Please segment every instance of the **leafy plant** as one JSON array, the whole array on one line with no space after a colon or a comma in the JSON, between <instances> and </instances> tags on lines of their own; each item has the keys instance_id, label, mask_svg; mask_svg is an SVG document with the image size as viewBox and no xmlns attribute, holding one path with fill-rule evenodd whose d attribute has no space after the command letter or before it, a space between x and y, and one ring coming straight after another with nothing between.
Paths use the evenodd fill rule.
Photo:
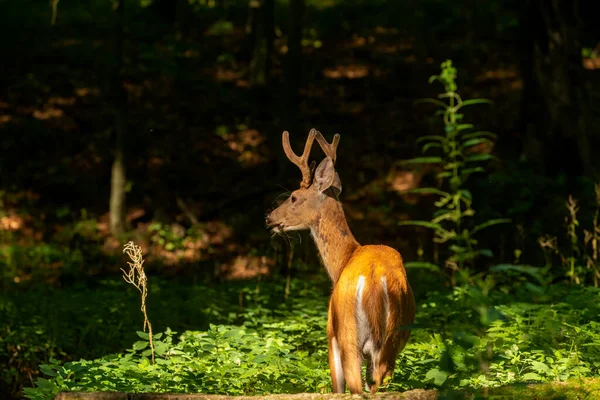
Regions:
<instances>
[{"instance_id":1,"label":"leafy plant","mask_svg":"<svg viewBox=\"0 0 600 400\"><path fill-rule=\"evenodd\" d=\"M425 99L420 102L434 103L438 108L436 115L442 116L444 134L422 136L417 141L422 144L422 153L434 151L436 155L430 155L402 161L400 165L419 164L431 164L438 167L439 171L436 175L442 189L433 187L409 189L406 193L432 194L440 198L434 203L437 210L430 221L402 221L398 224L417 226L433 229L435 233L434 241L438 243L448 243L448 250L451 255L446 258L445 263L451 270L453 276L455 271L464 271L466 265L481 256L492 257L490 249L477 248L477 241L473 236L478 232L488 227L510 221L506 219L492 219L474 226L470 225L468 219L475 214L472 204L472 195L465 185L471 174L485 172L485 163L493 158L490 152L496 135L487 131L473 131L473 125L463 121L464 116L461 112L464 107L491 102L484 99L475 99L463 100L457 91L456 77L457 72L451 61L448 60L441 64L441 74L430 77L430 83L437 81L443 85L445 91L439 95L437 99ZM433 269L440 269L435 264L419 262L414 264L406 263L407 267L425 267Z\"/></svg>"},{"instance_id":2,"label":"leafy plant","mask_svg":"<svg viewBox=\"0 0 600 400\"><path fill-rule=\"evenodd\" d=\"M26 397L32 399L51 399L59 390L195 393L239 395L330 391L325 329L327 310L327 295L312 289L302 289L303 282L293 280L291 289L297 294L283 304L255 293L253 285L248 283L242 290L248 305L237 315L220 314L222 323L209 325L205 330L184 330L180 335L167 328L154 335L157 362L152 365L148 335L140 331L138 337L126 351L89 360L59 362L57 353L39 368L45 377L37 379L35 387L25 389ZM487 294L487 304L503 316L485 324L483 334L473 334L482 326L472 302L479 301L469 285L461 285L448 292L431 291L419 304L417 315L420 325L414 329L412 339L399 357L390 389L435 388L450 389L495 387L516 382L547 382L594 376L600 373L600 325L596 321L600 306L596 300L599 290L591 287L572 289L565 285L553 285L542 302L534 302L528 287L522 286L510 294L499 290ZM217 304L228 291L224 287L214 292L202 287L203 301ZM236 302L235 295L227 301Z\"/></svg>"},{"instance_id":3,"label":"leafy plant","mask_svg":"<svg viewBox=\"0 0 600 400\"><path fill-rule=\"evenodd\" d=\"M581 230L581 223L578 218L579 208L579 202L570 195L565 204L568 214L565 218L566 234L566 246L560 246L558 237L546 235L538 239L538 243L545 253L548 267L556 257L566 269L565 276L573 283L583 285L590 282L597 288L600 278L600 184L595 184L595 209L590 228Z\"/></svg>"}]
</instances>

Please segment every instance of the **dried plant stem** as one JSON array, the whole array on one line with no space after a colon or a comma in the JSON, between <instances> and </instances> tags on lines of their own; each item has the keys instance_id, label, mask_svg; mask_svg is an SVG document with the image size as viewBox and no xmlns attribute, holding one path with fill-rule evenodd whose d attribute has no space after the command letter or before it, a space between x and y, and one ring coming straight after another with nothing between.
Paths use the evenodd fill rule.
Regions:
<instances>
[{"instance_id":1,"label":"dried plant stem","mask_svg":"<svg viewBox=\"0 0 600 400\"><path fill-rule=\"evenodd\" d=\"M129 267L128 271L121 269L123 273L123 277L126 282L131 284L138 289L141 294L141 310L144 316L143 331L145 332L147 326L148 328L149 343L151 350L151 356L152 364L155 364L155 350L153 342L153 336L151 324L148 318L146 309L147 285L147 278L143 266L144 261L143 259L141 247L130 241L124 247L123 253L127 254L132 261L128 263Z\"/></svg>"}]
</instances>

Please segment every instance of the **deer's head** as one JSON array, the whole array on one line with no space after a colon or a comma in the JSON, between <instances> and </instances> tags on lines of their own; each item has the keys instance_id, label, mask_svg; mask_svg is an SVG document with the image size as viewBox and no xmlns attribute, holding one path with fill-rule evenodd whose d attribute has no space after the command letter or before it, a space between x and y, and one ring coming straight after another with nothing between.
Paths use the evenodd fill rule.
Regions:
<instances>
[{"instance_id":1,"label":"deer's head","mask_svg":"<svg viewBox=\"0 0 600 400\"><path fill-rule=\"evenodd\" d=\"M317 222L327 200L332 198L337 200L337 196L342 190L340 179L334 167L337 146L340 138L339 134L335 134L332 143L328 143L319 131L312 129L309 134L302 156L297 156L291 148L287 131L283 132L282 140L284 152L290 161L299 167L302 173L302 180L300 184L300 188L292 193L289 198L267 216L267 225L273 228L273 232L280 233L287 231L308 229ZM313 142L315 137L326 155L316 169L314 161L309 167L308 160Z\"/></svg>"}]
</instances>

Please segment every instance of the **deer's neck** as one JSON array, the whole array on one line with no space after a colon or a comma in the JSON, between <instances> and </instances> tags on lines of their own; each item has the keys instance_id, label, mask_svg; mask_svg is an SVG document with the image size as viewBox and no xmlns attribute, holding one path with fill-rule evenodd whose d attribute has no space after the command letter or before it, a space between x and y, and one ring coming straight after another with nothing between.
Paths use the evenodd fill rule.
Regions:
<instances>
[{"instance_id":1,"label":"deer's neck","mask_svg":"<svg viewBox=\"0 0 600 400\"><path fill-rule=\"evenodd\" d=\"M336 198L329 198L323 208L319 217L311 228L311 233L320 254L323 263L334 283L337 281L343 269L356 249L359 245L351 232L346 220L341 203Z\"/></svg>"}]
</instances>

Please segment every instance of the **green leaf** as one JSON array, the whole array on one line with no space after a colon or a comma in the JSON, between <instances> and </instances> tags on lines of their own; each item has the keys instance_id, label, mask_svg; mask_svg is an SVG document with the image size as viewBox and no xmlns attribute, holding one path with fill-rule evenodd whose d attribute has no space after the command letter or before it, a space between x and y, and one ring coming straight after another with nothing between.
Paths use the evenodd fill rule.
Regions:
<instances>
[{"instance_id":1,"label":"green leaf","mask_svg":"<svg viewBox=\"0 0 600 400\"><path fill-rule=\"evenodd\" d=\"M442 144L433 142L431 142L426 144L425 144L422 149L422 153L424 153L431 148L442 148Z\"/></svg>"},{"instance_id":2,"label":"green leaf","mask_svg":"<svg viewBox=\"0 0 600 400\"><path fill-rule=\"evenodd\" d=\"M148 333L141 331L136 331L137 334L140 338L148 340L149 338L149 337Z\"/></svg>"},{"instance_id":3,"label":"green leaf","mask_svg":"<svg viewBox=\"0 0 600 400\"><path fill-rule=\"evenodd\" d=\"M453 173L449 171L444 171L436 174L436 178L440 179L450 177L454 174Z\"/></svg>"},{"instance_id":4,"label":"green leaf","mask_svg":"<svg viewBox=\"0 0 600 400\"><path fill-rule=\"evenodd\" d=\"M419 158L415 158L407 160L403 160L399 162L400 165L411 164L424 164L437 163L441 163L443 158L439 157L417 157Z\"/></svg>"},{"instance_id":5,"label":"green leaf","mask_svg":"<svg viewBox=\"0 0 600 400\"><path fill-rule=\"evenodd\" d=\"M477 255L481 255L489 258L493 257L493 252L489 249L480 249L475 252Z\"/></svg>"},{"instance_id":6,"label":"green leaf","mask_svg":"<svg viewBox=\"0 0 600 400\"><path fill-rule=\"evenodd\" d=\"M481 230L494 225L506 223L510 223L512 219L506 218L499 218L501 219L497 219L489 220L483 223L476 226L471 230L471 234L473 234Z\"/></svg>"},{"instance_id":7,"label":"green leaf","mask_svg":"<svg viewBox=\"0 0 600 400\"><path fill-rule=\"evenodd\" d=\"M457 124L454 128L454 130L459 131L460 131L473 128L473 124Z\"/></svg>"},{"instance_id":8,"label":"green leaf","mask_svg":"<svg viewBox=\"0 0 600 400\"><path fill-rule=\"evenodd\" d=\"M425 135L427 136L423 136L416 139L416 143L419 143L423 141L429 140L433 141L444 142L446 141L446 137L445 136L437 135Z\"/></svg>"},{"instance_id":9,"label":"green leaf","mask_svg":"<svg viewBox=\"0 0 600 400\"><path fill-rule=\"evenodd\" d=\"M531 381L531 380L535 381L539 381L542 380L542 377L536 373L530 372L521 376L522 380Z\"/></svg>"},{"instance_id":10,"label":"green leaf","mask_svg":"<svg viewBox=\"0 0 600 400\"><path fill-rule=\"evenodd\" d=\"M399 227L400 226L417 226L429 228L434 229L442 229L441 225L427 221L413 221L409 220L407 221L402 221L398 222Z\"/></svg>"},{"instance_id":11,"label":"green leaf","mask_svg":"<svg viewBox=\"0 0 600 400\"><path fill-rule=\"evenodd\" d=\"M461 148L465 148L474 146L483 143L485 143L493 146L493 142L490 140L486 138L472 138L466 140L461 144Z\"/></svg>"},{"instance_id":12,"label":"green leaf","mask_svg":"<svg viewBox=\"0 0 600 400\"><path fill-rule=\"evenodd\" d=\"M532 364L532 368L537 372L541 372L547 375L551 373L551 371L549 367L544 363L537 361L532 361L531 364Z\"/></svg>"},{"instance_id":13,"label":"green leaf","mask_svg":"<svg viewBox=\"0 0 600 400\"><path fill-rule=\"evenodd\" d=\"M441 386L446 380L448 376L448 373L444 371L440 371L439 369L435 368L430 370L429 370L426 375L426 379L429 380L433 379L436 386Z\"/></svg>"},{"instance_id":14,"label":"green leaf","mask_svg":"<svg viewBox=\"0 0 600 400\"><path fill-rule=\"evenodd\" d=\"M149 343L148 341L135 341L133 345L133 350L137 350L136 351L144 349L147 347L148 347Z\"/></svg>"},{"instance_id":15,"label":"green leaf","mask_svg":"<svg viewBox=\"0 0 600 400\"><path fill-rule=\"evenodd\" d=\"M159 356L163 355L168 349L168 345L165 343L161 341L158 341L154 343L155 349L155 354Z\"/></svg>"},{"instance_id":16,"label":"green leaf","mask_svg":"<svg viewBox=\"0 0 600 400\"><path fill-rule=\"evenodd\" d=\"M490 100L486 99L470 99L462 102L456 109L459 110L459 109L477 104L494 104L494 102Z\"/></svg>"},{"instance_id":17,"label":"green leaf","mask_svg":"<svg viewBox=\"0 0 600 400\"><path fill-rule=\"evenodd\" d=\"M416 100L413 104L415 105L423 103L427 103L434 104L440 107L440 108L447 109L449 106L445 103L439 100L431 98L423 98L425 99L420 99Z\"/></svg>"},{"instance_id":18,"label":"green leaf","mask_svg":"<svg viewBox=\"0 0 600 400\"><path fill-rule=\"evenodd\" d=\"M426 262L416 261L412 261L414 262L408 262L403 265L407 269L424 269L429 270L435 272L440 272L440 268L439 266L432 263Z\"/></svg>"},{"instance_id":19,"label":"green leaf","mask_svg":"<svg viewBox=\"0 0 600 400\"><path fill-rule=\"evenodd\" d=\"M473 138L487 137L492 139L496 139L497 135L491 132L487 131L475 131L477 132L473 132L461 135L462 140L465 140Z\"/></svg>"},{"instance_id":20,"label":"green leaf","mask_svg":"<svg viewBox=\"0 0 600 400\"><path fill-rule=\"evenodd\" d=\"M488 160L495 158L492 154L486 153L477 153L479 154L475 154L465 157L464 161L467 162L485 161Z\"/></svg>"},{"instance_id":21,"label":"green leaf","mask_svg":"<svg viewBox=\"0 0 600 400\"><path fill-rule=\"evenodd\" d=\"M39 366L40 370L40 371L46 375L54 377L58 375L57 374L55 370L49 365L43 364Z\"/></svg>"},{"instance_id":22,"label":"green leaf","mask_svg":"<svg viewBox=\"0 0 600 400\"><path fill-rule=\"evenodd\" d=\"M472 195L470 191L466 189L460 189L458 192L460 195L469 200L472 200Z\"/></svg>"},{"instance_id":23,"label":"green leaf","mask_svg":"<svg viewBox=\"0 0 600 400\"><path fill-rule=\"evenodd\" d=\"M464 107L477 104L493 104L493 101L486 99L471 99L463 101L460 105L462 107Z\"/></svg>"},{"instance_id":24,"label":"green leaf","mask_svg":"<svg viewBox=\"0 0 600 400\"><path fill-rule=\"evenodd\" d=\"M485 172L485 170L481 167L476 167L472 168L466 168L462 170L461 170L460 174L461 176L465 176L473 173L480 172Z\"/></svg>"}]
</instances>

